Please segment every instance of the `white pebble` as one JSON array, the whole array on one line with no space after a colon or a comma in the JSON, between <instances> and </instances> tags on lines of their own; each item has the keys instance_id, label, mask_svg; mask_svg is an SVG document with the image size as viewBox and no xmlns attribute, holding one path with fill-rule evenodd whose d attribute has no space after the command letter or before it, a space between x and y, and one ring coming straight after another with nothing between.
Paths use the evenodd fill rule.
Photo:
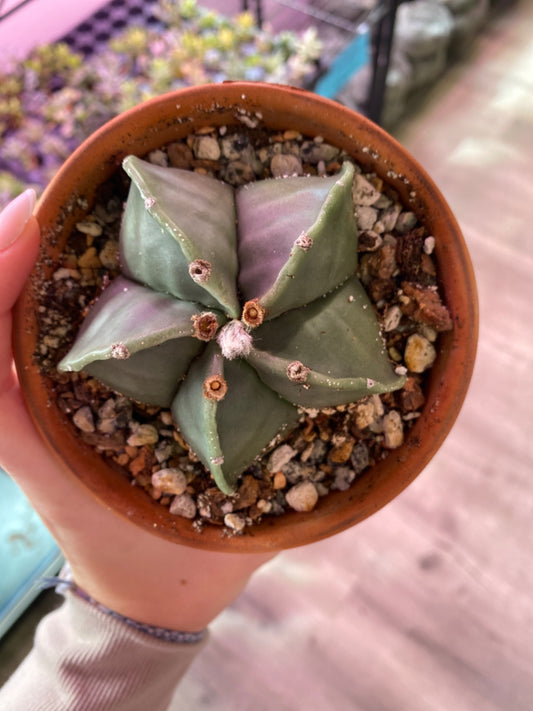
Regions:
<instances>
[{"instance_id":1,"label":"white pebble","mask_svg":"<svg viewBox=\"0 0 533 711\"><path fill-rule=\"evenodd\" d=\"M289 506L294 510L298 512L309 512L313 510L319 498L317 490L313 483L309 481L303 481L292 487L286 494L286 499Z\"/></svg>"},{"instance_id":2,"label":"white pebble","mask_svg":"<svg viewBox=\"0 0 533 711\"><path fill-rule=\"evenodd\" d=\"M224 524L236 532L241 532L245 528L246 522L245 518L241 515L236 513L227 513L224 518Z\"/></svg>"},{"instance_id":3,"label":"white pebble","mask_svg":"<svg viewBox=\"0 0 533 711\"><path fill-rule=\"evenodd\" d=\"M62 267L64 268L60 268L54 272L53 277L54 281L58 281L63 279L67 279L71 278L77 280L81 279L81 275L79 271L75 269L73 269Z\"/></svg>"},{"instance_id":4,"label":"white pebble","mask_svg":"<svg viewBox=\"0 0 533 711\"><path fill-rule=\"evenodd\" d=\"M194 149L195 154L198 159L211 160L217 160L220 158L221 152L220 146L216 138L209 136L203 136L198 138L195 144Z\"/></svg>"},{"instance_id":5,"label":"white pebble","mask_svg":"<svg viewBox=\"0 0 533 711\"><path fill-rule=\"evenodd\" d=\"M402 313L400 307L397 305L393 305L387 309L384 318L383 325L385 332L393 331L397 328L400 322L402 317Z\"/></svg>"},{"instance_id":6,"label":"white pebble","mask_svg":"<svg viewBox=\"0 0 533 711\"><path fill-rule=\"evenodd\" d=\"M356 219L358 228L363 231L373 230L375 224L377 220L378 215L378 211L374 208L369 206L361 206L357 208L355 214Z\"/></svg>"},{"instance_id":7,"label":"white pebble","mask_svg":"<svg viewBox=\"0 0 533 711\"><path fill-rule=\"evenodd\" d=\"M152 476L152 485L166 494L171 494L178 495L182 494L186 491L187 481L185 474L180 470L176 468L166 468L155 472Z\"/></svg>"},{"instance_id":8,"label":"white pebble","mask_svg":"<svg viewBox=\"0 0 533 711\"><path fill-rule=\"evenodd\" d=\"M435 246L435 239L433 236L429 236L424 240L424 244L423 247L424 251L427 255L431 255L433 253Z\"/></svg>"},{"instance_id":9,"label":"white pebble","mask_svg":"<svg viewBox=\"0 0 533 711\"><path fill-rule=\"evenodd\" d=\"M160 149L155 149L149 153L148 157L148 161L153 164L162 167L168 167L168 157L166 153Z\"/></svg>"},{"instance_id":10,"label":"white pebble","mask_svg":"<svg viewBox=\"0 0 533 711\"><path fill-rule=\"evenodd\" d=\"M77 428L84 432L90 433L95 431L95 427L93 414L89 406L83 406L74 413L73 418L73 422Z\"/></svg>"},{"instance_id":11,"label":"white pebble","mask_svg":"<svg viewBox=\"0 0 533 711\"><path fill-rule=\"evenodd\" d=\"M395 449L401 446L404 440L403 423L400 413L396 410L392 410L384 416L383 421L384 444L387 449Z\"/></svg>"},{"instance_id":12,"label":"white pebble","mask_svg":"<svg viewBox=\"0 0 533 711\"><path fill-rule=\"evenodd\" d=\"M197 507L191 495L187 493L183 493L183 494L175 496L170 505L169 510L171 514L180 516L187 519L194 519L197 512Z\"/></svg>"},{"instance_id":13,"label":"white pebble","mask_svg":"<svg viewBox=\"0 0 533 711\"><path fill-rule=\"evenodd\" d=\"M380 198L381 194L362 174L356 174L354 177L354 181L352 193L354 203L359 206L368 206L372 205Z\"/></svg>"},{"instance_id":14,"label":"white pebble","mask_svg":"<svg viewBox=\"0 0 533 711\"><path fill-rule=\"evenodd\" d=\"M95 237L99 237L102 233L102 227L98 223L90 221L81 221L76 224L76 227L79 232Z\"/></svg>"},{"instance_id":15,"label":"white pebble","mask_svg":"<svg viewBox=\"0 0 533 711\"><path fill-rule=\"evenodd\" d=\"M268 461L267 468L272 472L278 472L290 461L297 455L297 451L287 444L283 444L271 453Z\"/></svg>"}]
</instances>

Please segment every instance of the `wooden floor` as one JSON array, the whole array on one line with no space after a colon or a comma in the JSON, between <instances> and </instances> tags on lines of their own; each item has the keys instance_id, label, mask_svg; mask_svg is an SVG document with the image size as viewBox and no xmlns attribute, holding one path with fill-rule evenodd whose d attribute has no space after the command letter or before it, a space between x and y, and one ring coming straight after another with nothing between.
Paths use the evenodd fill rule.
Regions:
<instances>
[{"instance_id":1,"label":"wooden floor","mask_svg":"<svg viewBox=\"0 0 533 711\"><path fill-rule=\"evenodd\" d=\"M470 392L458 423L437 457L402 496L365 523L330 540L282 554L257 575L239 601L213 624L211 644L195 663L176 694L173 711L303 711L531 711L533 707L533 333L533 2L524 0L494 24L465 59L428 96L424 106L396 134L433 176L452 206L464 230L477 273L482 316L478 363Z\"/></svg>"},{"instance_id":2,"label":"wooden floor","mask_svg":"<svg viewBox=\"0 0 533 711\"><path fill-rule=\"evenodd\" d=\"M469 56L429 93L423 107L397 131L397 136L423 164L442 189L462 225L477 273L482 317L478 363L467 401L455 428L436 458L401 497L370 519L351 530L325 542L283 553L256 575L244 595L212 625L211 642L178 688L171 711L531 711L533 707L533 337L532 332L533 264L533 2L522 0L478 41Z\"/></svg>"}]
</instances>

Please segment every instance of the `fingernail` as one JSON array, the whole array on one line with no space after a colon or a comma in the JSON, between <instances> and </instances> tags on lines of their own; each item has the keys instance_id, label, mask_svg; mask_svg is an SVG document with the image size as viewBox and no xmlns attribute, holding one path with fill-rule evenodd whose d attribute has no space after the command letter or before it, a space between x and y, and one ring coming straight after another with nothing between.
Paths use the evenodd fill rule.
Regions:
<instances>
[{"instance_id":1,"label":"fingernail","mask_svg":"<svg viewBox=\"0 0 533 711\"><path fill-rule=\"evenodd\" d=\"M21 234L28 221L31 216L35 205L36 197L35 191L31 188L26 190L6 206L4 210L0 213L0 251L4 250L14 243Z\"/></svg>"}]
</instances>

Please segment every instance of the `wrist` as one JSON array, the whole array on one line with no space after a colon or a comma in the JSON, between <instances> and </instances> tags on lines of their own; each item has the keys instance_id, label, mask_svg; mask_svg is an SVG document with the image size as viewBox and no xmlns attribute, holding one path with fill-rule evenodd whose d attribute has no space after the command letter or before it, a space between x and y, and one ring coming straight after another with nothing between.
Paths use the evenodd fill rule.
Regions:
<instances>
[{"instance_id":1,"label":"wrist","mask_svg":"<svg viewBox=\"0 0 533 711\"><path fill-rule=\"evenodd\" d=\"M56 592L64 595L68 592L83 600L89 605L113 619L137 631L163 641L181 644L192 644L199 643L206 636L206 628L196 631L180 630L147 623L123 614L105 605L93 597L74 581L68 562L61 572L58 578L45 579L45 585L55 585Z\"/></svg>"}]
</instances>

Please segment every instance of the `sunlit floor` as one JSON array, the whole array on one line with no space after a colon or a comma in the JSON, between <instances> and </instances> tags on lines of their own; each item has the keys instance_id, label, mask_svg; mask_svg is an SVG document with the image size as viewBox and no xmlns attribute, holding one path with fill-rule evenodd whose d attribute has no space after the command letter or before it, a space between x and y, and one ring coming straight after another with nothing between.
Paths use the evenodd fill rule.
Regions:
<instances>
[{"instance_id":1,"label":"sunlit floor","mask_svg":"<svg viewBox=\"0 0 533 711\"><path fill-rule=\"evenodd\" d=\"M396 133L437 182L463 227L477 274L481 311L481 330L477 368L463 412L443 448L419 478L401 497L366 522L332 539L282 554L258 573L239 601L213 624L211 642L178 688L172 709L232 711L452 711L531 711L533 696L533 645L530 632L533 621L532 514L533 426L533 344L531 308L533 301L533 36L533 3L523 0L489 27L466 58L452 68ZM14 659L28 643L30 623L20 631L20 644L12 635L9 650ZM48 596L43 607L54 604Z\"/></svg>"}]
</instances>

